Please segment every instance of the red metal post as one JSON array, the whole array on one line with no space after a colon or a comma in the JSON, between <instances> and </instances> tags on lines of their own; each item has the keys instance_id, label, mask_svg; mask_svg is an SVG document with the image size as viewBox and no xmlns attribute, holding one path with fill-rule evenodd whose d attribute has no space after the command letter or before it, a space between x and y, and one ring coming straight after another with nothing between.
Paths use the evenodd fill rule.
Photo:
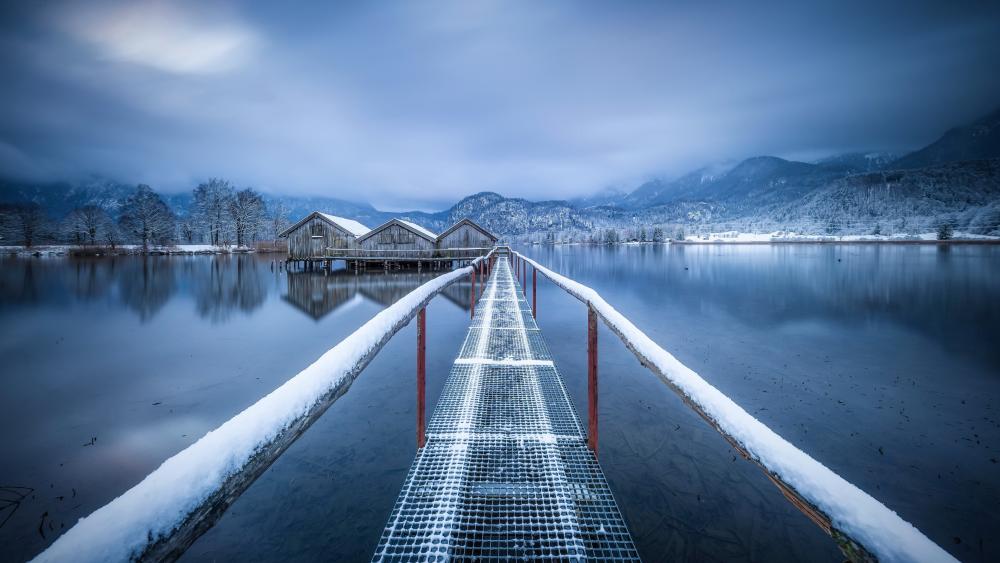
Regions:
<instances>
[{"instance_id":1,"label":"red metal post","mask_svg":"<svg viewBox=\"0 0 1000 563\"><path fill-rule=\"evenodd\" d=\"M476 274L475 269L472 269L471 276L470 306L470 318L474 318L476 295Z\"/></svg>"},{"instance_id":2,"label":"red metal post","mask_svg":"<svg viewBox=\"0 0 1000 563\"><path fill-rule=\"evenodd\" d=\"M533 267L532 270L532 312L533 318L537 318L537 268Z\"/></svg>"},{"instance_id":3,"label":"red metal post","mask_svg":"<svg viewBox=\"0 0 1000 563\"><path fill-rule=\"evenodd\" d=\"M598 370L597 363L598 359L597 340L597 315L593 307L588 306L588 422L589 426L588 439L588 445L597 456L598 451Z\"/></svg>"},{"instance_id":4,"label":"red metal post","mask_svg":"<svg viewBox=\"0 0 1000 563\"><path fill-rule=\"evenodd\" d=\"M425 308L421 308L418 313L417 318L417 433L417 445L418 449L423 447L426 441L425 430L425 382L426 348L426 312Z\"/></svg>"},{"instance_id":5,"label":"red metal post","mask_svg":"<svg viewBox=\"0 0 1000 563\"><path fill-rule=\"evenodd\" d=\"M524 260L522 270L522 290L524 295L527 296L527 262Z\"/></svg>"}]
</instances>

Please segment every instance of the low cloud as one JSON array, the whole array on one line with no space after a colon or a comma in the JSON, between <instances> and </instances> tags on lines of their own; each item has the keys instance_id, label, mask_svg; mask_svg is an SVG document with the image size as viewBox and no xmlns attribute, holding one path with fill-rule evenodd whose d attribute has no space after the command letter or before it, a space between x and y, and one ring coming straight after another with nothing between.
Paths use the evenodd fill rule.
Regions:
<instances>
[{"instance_id":1,"label":"low cloud","mask_svg":"<svg viewBox=\"0 0 1000 563\"><path fill-rule=\"evenodd\" d=\"M158 2L130 2L122 4L100 3L77 3L54 12L53 19L58 27L74 38L97 49L99 57L107 61L130 63L176 74L214 74L239 68L246 63L258 39L247 26L235 21L228 21L223 14L199 14L174 3Z\"/></svg>"},{"instance_id":2,"label":"low cloud","mask_svg":"<svg viewBox=\"0 0 1000 563\"><path fill-rule=\"evenodd\" d=\"M165 191L185 190L213 175L274 192L329 195L391 207L436 207L482 189L533 199L569 198L611 187L630 189L651 177L681 174L707 164L762 154L823 156L838 151L880 149L903 150L927 144L946 129L992 110L1000 101L1000 4L911 2L906 8L852 1L790 5L550 2L441 2L298 4L294 10L281 3L113 2L26 5L0 15L0 70L7 86L0 90L0 174L65 179L73 175L101 174L124 181L143 181Z\"/></svg>"}]
</instances>

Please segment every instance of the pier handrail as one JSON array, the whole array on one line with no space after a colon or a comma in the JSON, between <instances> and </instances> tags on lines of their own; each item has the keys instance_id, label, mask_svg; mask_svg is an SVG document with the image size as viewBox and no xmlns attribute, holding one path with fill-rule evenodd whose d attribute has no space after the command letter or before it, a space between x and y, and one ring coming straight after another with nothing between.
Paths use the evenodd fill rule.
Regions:
<instances>
[{"instance_id":1,"label":"pier handrail","mask_svg":"<svg viewBox=\"0 0 1000 563\"><path fill-rule=\"evenodd\" d=\"M488 254L471 260L470 264L430 280L380 312L314 362L273 391L194 443L165 461L139 483L112 501L80 520L33 561L172 561L178 559L195 540L212 527L233 502L347 390L356 378L394 335L405 326L437 295L466 276L474 277L497 250L492 248Z\"/></svg>"},{"instance_id":2,"label":"pier handrail","mask_svg":"<svg viewBox=\"0 0 1000 563\"><path fill-rule=\"evenodd\" d=\"M790 502L834 539L846 557L854 561L899 561L956 562L955 558L886 506L787 441L666 351L609 304L593 289L552 271L518 252L511 252L540 274L590 308L637 358L641 364L655 374L691 408L722 435L744 458L757 464Z\"/></svg>"}]
</instances>

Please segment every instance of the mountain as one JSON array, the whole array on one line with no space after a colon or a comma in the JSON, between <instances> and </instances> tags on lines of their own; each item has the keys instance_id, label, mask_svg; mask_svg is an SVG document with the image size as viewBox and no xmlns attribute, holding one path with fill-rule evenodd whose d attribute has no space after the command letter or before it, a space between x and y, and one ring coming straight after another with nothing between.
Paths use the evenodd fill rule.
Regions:
<instances>
[{"instance_id":1,"label":"mountain","mask_svg":"<svg viewBox=\"0 0 1000 563\"><path fill-rule=\"evenodd\" d=\"M1000 108L992 113L968 125L954 128L946 132L938 140L924 148L911 153L891 163L891 168L906 169L917 168L952 162L1000 158Z\"/></svg>"},{"instance_id":2,"label":"mountain","mask_svg":"<svg viewBox=\"0 0 1000 563\"><path fill-rule=\"evenodd\" d=\"M837 155L820 160L815 163L832 170L838 170L844 173L866 173L884 169L901 156L897 153L881 151L855 152Z\"/></svg>"},{"instance_id":3,"label":"mountain","mask_svg":"<svg viewBox=\"0 0 1000 563\"><path fill-rule=\"evenodd\" d=\"M846 153L811 163L761 156L704 167L672 180L651 179L628 193L608 189L594 196L567 201L531 201L484 191L467 197L440 212L383 212L367 204L335 198L263 194L269 207L282 202L292 221L316 210L351 218L373 227L395 216L412 221L434 231L441 232L460 219L469 217L502 237L542 239L550 234L580 238L611 229L637 231L654 226L687 231L757 231L792 230L805 233L867 234L877 229L881 232L927 232L946 220L959 231L1000 235L1000 111L965 126L950 130L933 144L899 158L884 152ZM61 217L74 208L88 204L100 205L116 217L121 202L134 190L134 185L91 177L79 183L25 184L0 181L0 203L31 201L43 206L52 217ZM163 196L179 215L187 214L191 195L187 192Z\"/></svg>"},{"instance_id":4,"label":"mountain","mask_svg":"<svg viewBox=\"0 0 1000 563\"><path fill-rule=\"evenodd\" d=\"M114 216L117 216L122 201L135 190L135 185L126 185L113 181L96 177L92 177L78 183L59 182L38 184L23 183L12 181L0 181L0 203L36 203L52 216L61 217L73 209L87 205L95 205L104 209Z\"/></svg>"},{"instance_id":5,"label":"mountain","mask_svg":"<svg viewBox=\"0 0 1000 563\"><path fill-rule=\"evenodd\" d=\"M607 188L599 192L590 196L570 199L569 202L572 206L578 209L582 209L606 206L618 206L621 201L628 195L628 192L618 188Z\"/></svg>"},{"instance_id":6,"label":"mountain","mask_svg":"<svg viewBox=\"0 0 1000 563\"><path fill-rule=\"evenodd\" d=\"M465 198L445 212L445 223L449 225L465 217L471 218L496 234L501 235L509 235L533 232L581 230L589 230L593 223L586 218L591 212L581 211L566 201L551 201L533 202L519 198L507 198L492 192L483 192Z\"/></svg>"},{"instance_id":7,"label":"mountain","mask_svg":"<svg viewBox=\"0 0 1000 563\"><path fill-rule=\"evenodd\" d=\"M762 201L770 201L796 198L836 176L843 175L842 171L821 165L792 161L770 156L762 156L745 159L734 166L726 165L703 168L672 181L653 180L644 184L626 198L622 205L632 209L687 201L691 202L712 200L721 202L752 198Z\"/></svg>"}]
</instances>

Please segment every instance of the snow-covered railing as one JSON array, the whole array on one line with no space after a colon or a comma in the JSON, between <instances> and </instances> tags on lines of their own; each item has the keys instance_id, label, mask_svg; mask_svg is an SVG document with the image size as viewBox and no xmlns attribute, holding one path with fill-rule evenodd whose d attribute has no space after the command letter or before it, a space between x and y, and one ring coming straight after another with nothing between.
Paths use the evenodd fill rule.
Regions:
<instances>
[{"instance_id":1,"label":"snow-covered railing","mask_svg":"<svg viewBox=\"0 0 1000 563\"><path fill-rule=\"evenodd\" d=\"M513 259L529 265L536 271L588 306L624 343L643 365L654 373L690 407L711 425L741 454L761 467L789 501L834 538L845 555L855 561L901 561L952 562L957 560L893 511L780 436L667 352L610 305L594 290L546 268L515 251ZM526 281L527 271L521 266L520 271Z\"/></svg>"},{"instance_id":2,"label":"snow-covered railing","mask_svg":"<svg viewBox=\"0 0 1000 563\"><path fill-rule=\"evenodd\" d=\"M34 561L149 561L176 560L202 534L212 527L230 505L300 436L341 396L388 341L414 318L435 296L460 279L486 269L484 262L492 253L474 260L472 264L432 279L379 313L313 363L266 396L196 442L167 460L139 483L111 502L81 520L37 557Z\"/></svg>"}]
</instances>

